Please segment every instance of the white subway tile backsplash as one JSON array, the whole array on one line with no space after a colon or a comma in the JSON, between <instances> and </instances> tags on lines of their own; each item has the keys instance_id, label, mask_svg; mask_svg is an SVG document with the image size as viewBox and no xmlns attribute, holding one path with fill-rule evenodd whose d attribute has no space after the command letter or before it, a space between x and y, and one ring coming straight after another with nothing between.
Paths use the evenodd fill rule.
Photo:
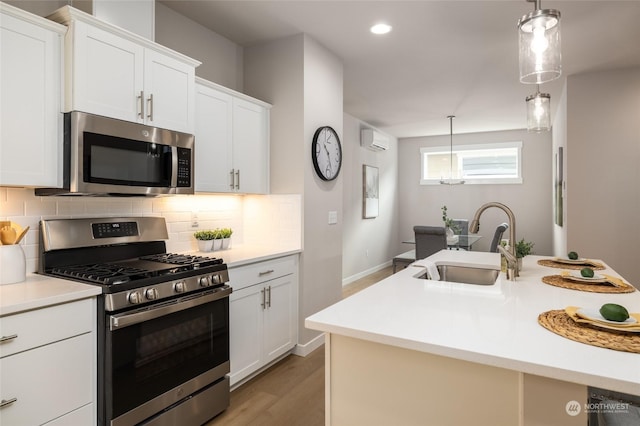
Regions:
<instances>
[{"instance_id":1,"label":"white subway tile backsplash","mask_svg":"<svg viewBox=\"0 0 640 426\"><path fill-rule=\"evenodd\" d=\"M132 216L163 216L167 222L169 235L167 250L171 252L197 251L197 243L192 233L199 230L228 227L233 229L232 244L274 245L294 249L301 248L301 197L296 195L239 196L235 195L203 195L148 198L88 197L35 197L33 189L0 187L0 220L12 220L24 227L31 226L22 244L27 260L27 272L37 271L40 250L39 243L39 223L40 219L66 218ZM197 214L199 227L191 227L193 213Z\"/></svg>"}]
</instances>

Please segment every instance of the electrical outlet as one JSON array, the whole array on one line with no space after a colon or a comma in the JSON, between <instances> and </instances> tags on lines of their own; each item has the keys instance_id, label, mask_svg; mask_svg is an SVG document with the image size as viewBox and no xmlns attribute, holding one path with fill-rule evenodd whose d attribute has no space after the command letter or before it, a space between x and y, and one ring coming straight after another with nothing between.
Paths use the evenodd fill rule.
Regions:
<instances>
[{"instance_id":1,"label":"electrical outlet","mask_svg":"<svg viewBox=\"0 0 640 426\"><path fill-rule=\"evenodd\" d=\"M368 259L369 255L369 250L367 250L369 249L365 250L365 255Z\"/></svg>"},{"instance_id":2,"label":"electrical outlet","mask_svg":"<svg viewBox=\"0 0 640 426\"><path fill-rule=\"evenodd\" d=\"M192 228L196 228L199 227L198 216L198 214L194 212L192 212L191 215L191 226Z\"/></svg>"},{"instance_id":3,"label":"electrical outlet","mask_svg":"<svg viewBox=\"0 0 640 426\"><path fill-rule=\"evenodd\" d=\"M338 219L337 216L337 211L329 211L328 218L328 224L332 225L333 224L337 224Z\"/></svg>"}]
</instances>

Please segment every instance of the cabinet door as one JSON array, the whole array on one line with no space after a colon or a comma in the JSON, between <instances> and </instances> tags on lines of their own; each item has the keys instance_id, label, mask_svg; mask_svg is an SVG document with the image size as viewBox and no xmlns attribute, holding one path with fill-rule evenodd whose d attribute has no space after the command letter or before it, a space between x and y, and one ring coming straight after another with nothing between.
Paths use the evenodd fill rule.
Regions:
<instances>
[{"instance_id":1,"label":"cabinet door","mask_svg":"<svg viewBox=\"0 0 640 426\"><path fill-rule=\"evenodd\" d=\"M67 105L69 110L76 110L134 122L142 122L141 108L143 85L144 48L138 44L82 22L75 22L68 36L74 39L73 72L72 82L66 89L71 92L72 105Z\"/></svg>"},{"instance_id":2,"label":"cabinet door","mask_svg":"<svg viewBox=\"0 0 640 426\"><path fill-rule=\"evenodd\" d=\"M264 343L265 363L270 362L291 349L296 344L296 304L294 300L295 295L294 290L296 273L264 283L267 293L267 308L265 309L264 324Z\"/></svg>"},{"instance_id":3,"label":"cabinet door","mask_svg":"<svg viewBox=\"0 0 640 426\"><path fill-rule=\"evenodd\" d=\"M96 384L94 379L95 355L93 348L95 336L92 332L44 346L0 359L0 369L2 373L0 377L0 398L4 400L17 399L13 404L3 407L0 411L0 425L39 425L91 403Z\"/></svg>"},{"instance_id":4,"label":"cabinet door","mask_svg":"<svg viewBox=\"0 0 640 426\"><path fill-rule=\"evenodd\" d=\"M0 123L0 185L35 186L61 187L62 183L61 166L61 99L62 93L61 66L62 35L51 30L39 27L35 24L2 14L0 22Z\"/></svg>"},{"instance_id":5,"label":"cabinet door","mask_svg":"<svg viewBox=\"0 0 640 426\"><path fill-rule=\"evenodd\" d=\"M194 67L152 50L146 49L145 54L144 82L145 102L145 123L154 126L189 133L194 133L195 107L195 71Z\"/></svg>"},{"instance_id":6,"label":"cabinet door","mask_svg":"<svg viewBox=\"0 0 640 426\"><path fill-rule=\"evenodd\" d=\"M202 85L197 84L196 90L195 171L195 191L208 192L233 192L231 175L232 163L232 114L233 102L231 96Z\"/></svg>"},{"instance_id":7,"label":"cabinet door","mask_svg":"<svg viewBox=\"0 0 640 426\"><path fill-rule=\"evenodd\" d=\"M230 382L232 386L264 365L261 360L262 348L262 338L264 289L263 285L255 285L232 293L230 297L230 313L229 317L230 327L230 361L231 367Z\"/></svg>"},{"instance_id":8,"label":"cabinet door","mask_svg":"<svg viewBox=\"0 0 640 426\"><path fill-rule=\"evenodd\" d=\"M238 178L239 184L239 192L246 193L258 193L265 194L269 192L268 169L269 156L268 147L269 140L268 129L269 112L265 107L240 99L235 98L233 105L233 154L234 168L240 171Z\"/></svg>"}]
</instances>

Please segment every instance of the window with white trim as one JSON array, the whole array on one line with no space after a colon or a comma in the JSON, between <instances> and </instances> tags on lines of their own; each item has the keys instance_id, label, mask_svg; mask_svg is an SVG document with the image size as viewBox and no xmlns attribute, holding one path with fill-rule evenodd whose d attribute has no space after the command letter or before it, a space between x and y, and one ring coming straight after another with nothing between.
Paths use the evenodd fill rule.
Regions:
<instances>
[{"instance_id":1,"label":"window with white trim","mask_svg":"<svg viewBox=\"0 0 640 426\"><path fill-rule=\"evenodd\" d=\"M420 149L421 157L421 169L422 173L420 183L424 185L439 184L450 179L455 181L464 180L466 184L522 184L521 159L522 141L512 142L456 146L451 150L450 146L430 147L424 147Z\"/></svg>"}]
</instances>

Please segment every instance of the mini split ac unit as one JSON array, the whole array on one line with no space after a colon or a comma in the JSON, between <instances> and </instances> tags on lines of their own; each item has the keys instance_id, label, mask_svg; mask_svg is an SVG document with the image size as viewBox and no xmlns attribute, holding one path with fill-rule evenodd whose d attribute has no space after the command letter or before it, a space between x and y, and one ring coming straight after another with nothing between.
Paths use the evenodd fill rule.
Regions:
<instances>
[{"instance_id":1,"label":"mini split ac unit","mask_svg":"<svg viewBox=\"0 0 640 426\"><path fill-rule=\"evenodd\" d=\"M379 132L372 129L361 129L361 145L366 148L377 151L383 151L389 148L389 141L388 137Z\"/></svg>"}]
</instances>

